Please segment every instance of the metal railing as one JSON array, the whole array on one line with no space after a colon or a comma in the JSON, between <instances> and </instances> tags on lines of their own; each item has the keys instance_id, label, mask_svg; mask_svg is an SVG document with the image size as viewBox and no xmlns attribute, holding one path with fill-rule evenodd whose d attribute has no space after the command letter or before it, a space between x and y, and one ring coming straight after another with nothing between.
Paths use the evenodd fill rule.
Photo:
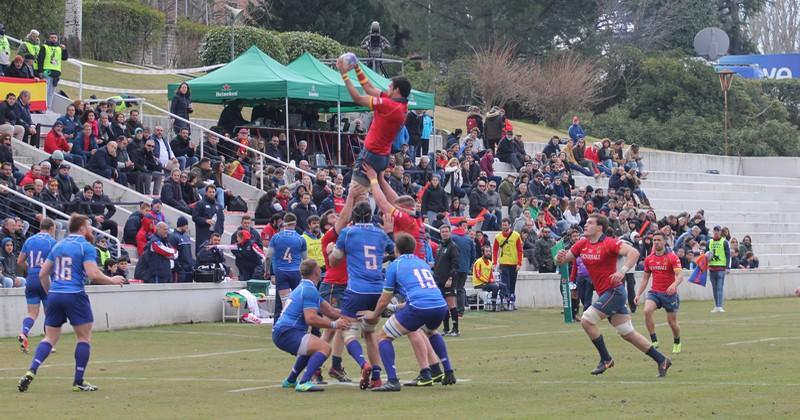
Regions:
<instances>
[{"instance_id":1,"label":"metal railing","mask_svg":"<svg viewBox=\"0 0 800 420\"><path fill-rule=\"evenodd\" d=\"M48 212L59 216L66 219L69 219L69 215L35 199L27 196L15 190L4 185L0 185L0 191L6 191L12 194L18 198L20 198L42 208L42 213L43 217L47 217ZM114 236L95 227L91 226L92 231L102 236L106 237L109 241L109 245L115 244L117 246L109 246L109 249L115 249L115 257L118 259L121 255L121 243L119 239Z\"/></svg>"},{"instance_id":2,"label":"metal railing","mask_svg":"<svg viewBox=\"0 0 800 420\"><path fill-rule=\"evenodd\" d=\"M256 154L262 157L262 167L265 158L278 164L285 167L289 167L289 164L251 147L240 144L234 140L221 135L211 130L189 120L181 117L148 102L144 102L143 105L148 106L163 114L169 115L171 117L189 124L208 134L216 137L222 141L231 143L237 147L243 148ZM300 168L294 167L293 169L314 178L316 175L309 171L304 170ZM438 233L439 229L438 229L429 224L425 224L425 227ZM201 139L200 146L200 156L203 157L203 142ZM326 181L331 186L335 186L334 182L329 179ZM263 190L263 183L264 177L260 176L262 192Z\"/></svg>"}]
</instances>

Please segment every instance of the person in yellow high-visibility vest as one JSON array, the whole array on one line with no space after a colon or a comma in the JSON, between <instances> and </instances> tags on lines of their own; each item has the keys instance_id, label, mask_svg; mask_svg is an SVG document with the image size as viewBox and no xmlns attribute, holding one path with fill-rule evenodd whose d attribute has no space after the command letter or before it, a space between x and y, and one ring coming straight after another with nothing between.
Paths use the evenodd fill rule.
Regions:
<instances>
[{"instance_id":1,"label":"person in yellow high-visibility vest","mask_svg":"<svg viewBox=\"0 0 800 420\"><path fill-rule=\"evenodd\" d=\"M11 63L11 59L10 54L11 54L10 45L8 40L5 34L5 28L4 24L0 23L0 75L3 75L6 69Z\"/></svg>"},{"instance_id":2,"label":"person in yellow high-visibility vest","mask_svg":"<svg viewBox=\"0 0 800 420\"><path fill-rule=\"evenodd\" d=\"M25 57L27 53L34 57L38 57L40 50L40 34L36 29L32 29L21 43L18 49L17 54L23 57ZM37 66L35 60L33 67L36 68Z\"/></svg>"},{"instance_id":3,"label":"person in yellow high-visibility vest","mask_svg":"<svg viewBox=\"0 0 800 420\"><path fill-rule=\"evenodd\" d=\"M325 271L325 262L321 245L322 235L320 229L320 217L312 214L307 221L307 228L301 236L305 240L307 248L307 257L316 260L323 274Z\"/></svg>"},{"instance_id":4,"label":"person in yellow high-visibility vest","mask_svg":"<svg viewBox=\"0 0 800 420\"><path fill-rule=\"evenodd\" d=\"M727 240L721 236L721 227L716 225L713 229L713 234L712 238L708 243L708 248L711 253L711 258L709 262L709 278L712 284L714 301L715 305L711 312L713 313L720 312L726 312L723 308L723 294L725 275L730 272L731 258L731 253L729 244Z\"/></svg>"},{"instance_id":5,"label":"person in yellow high-visibility vest","mask_svg":"<svg viewBox=\"0 0 800 420\"><path fill-rule=\"evenodd\" d=\"M46 43L42 44L40 49L39 49L35 72L39 77L47 80L47 103L48 109L52 107L53 97L60 78L62 66L62 62L68 59L68 53L65 45L59 43L58 34L51 32Z\"/></svg>"}]
</instances>

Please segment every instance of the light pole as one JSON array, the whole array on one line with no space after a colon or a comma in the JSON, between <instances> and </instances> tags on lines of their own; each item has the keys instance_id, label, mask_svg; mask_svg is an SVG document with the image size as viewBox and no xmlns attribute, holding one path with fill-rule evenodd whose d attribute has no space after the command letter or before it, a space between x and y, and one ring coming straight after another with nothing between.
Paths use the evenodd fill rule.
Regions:
<instances>
[{"instance_id":1,"label":"light pole","mask_svg":"<svg viewBox=\"0 0 800 420\"><path fill-rule=\"evenodd\" d=\"M226 4L225 7L230 13L230 18L231 36L230 40L231 52L231 61L235 60L235 32L234 28L237 21L244 9L238 9Z\"/></svg>"},{"instance_id":2,"label":"light pole","mask_svg":"<svg viewBox=\"0 0 800 420\"><path fill-rule=\"evenodd\" d=\"M723 93L724 103L724 130L723 134L724 146L724 154L728 156L728 92L731 86L735 72L728 70L721 70L717 73Z\"/></svg>"}]
</instances>

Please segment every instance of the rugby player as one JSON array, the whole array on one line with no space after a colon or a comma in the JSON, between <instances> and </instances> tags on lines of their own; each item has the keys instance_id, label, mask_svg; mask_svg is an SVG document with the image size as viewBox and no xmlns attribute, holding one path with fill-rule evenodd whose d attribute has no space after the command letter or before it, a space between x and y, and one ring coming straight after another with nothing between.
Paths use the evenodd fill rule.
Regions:
<instances>
[{"instance_id":1,"label":"rugby player","mask_svg":"<svg viewBox=\"0 0 800 420\"><path fill-rule=\"evenodd\" d=\"M646 297L645 308L645 322L653 347L658 348L659 344L652 315L656 309L663 308L667 314L667 321L673 333L673 353L681 353L680 330L677 319L680 301L677 291L678 286L683 280L681 263L677 255L666 249L666 242L664 234L656 231L653 235L653 252L644 261L644 272L643 279L638 289L634 302L638 305L651 277L653 284Z\"/></svg>"},{"instance_id":2,"label":"rugby player","mask_svg":"<svg viewBox=\"0 0 800 420\"><path fill-rule=\"evenodd\" d=\"M293 213L287 213L283 219L282 229L270 239L266 254L267 258L271 258L271 269L274 273L276 289L280 298L276 299L273 319L277 320L280 316L282 308L291 291L297 287L301 279L300 270L300 264L307 256L307 243L295 230L297 218ZM265 271L265 278L270 278L270 267Z\"/></svg>"},{"instance_id":3,"label":"rugby player","mask_svg":"<svg viewBox=\"0 0 800 420\"><path fill-rule=\"evenodd\" d=\"M48 293L45 311L45 337L38 345L29 369L19 381L17 389L21 392L27 391L40 366L50 354L53 347L60 338L62 325L69 319L77 338L75 353L76 365L72 389L76 392L95 391L99 388L83 380L90 355L90 347L93 316L89 299L84 288L86 277L94 284L106 284L123 285L126 279L121 276L108 277L101 272L96 263L97 251L91 242L94 238L91 229L90 219L86 216L74 213L70 218L68 224L69 235L54 247L40 269L39 278L43 291ZM50 279L52 273L52 286Z\"/></svg>"},{"instance_id":4,"label":"rugby player","mask_svg":"<svg viewBox=\"0 0 800 420\"><path fill-rule=\"evenodd\" d=\"M383 281L382 263L385 250L392 245L385 231L371 223L372 211L369 203L361 201L353 206L352 217L353 225L343 229L337 239L335 247L329 256L329 263L334 267L347 258L347 267L348 283L341 308L342 317L349 320L352 326L342 333L348 352L361 368L360 389L381 386L379 359L375 329L378 320L358 320L358 312L375 308L382 291ZM368 361L364 358L362 348L358 340L362 330L366 341ZM348 201L355 200L355 194L348 194Z\"/></svg>"},{"instance_id":5,"label":"rugby player","mask_svg":"<svg viewBox=\"0 0 800 420\"><path fill-rule=\"evenodd\" d=\"M356 184L350 188L350 195L353 199L346 199L345 204L339 215L333 213L336 218L334 225L323 235L321 243L326 269L323 282L320 288L321 297L337 310L342 303L347 285L347 260L345 256L335 267L330 265L329 254L333 251L340 232L348 225L352 213L354 198L360 196L364 190L360 185ZM332 345L332 365L327 374L341 382L352 382L344 369L342 363L342 357L344 346L342 331L334 329L327 329L321 338Z\"/></svg>"},{"instance_id":6,"label":"rugby player","mask_svg":"<svg viewBox=\"0 0 800 420\"><path fill-rule=\"evenodd\" d=\"M456 379L447 352L446 344L437 329L448 312L448 306L438 288L433 275L427 263L413 254L416 246L414 238L404 233L399 233L395 239L396 245L395 254L399 257L388 266L383 292L373 311L358 312L365 320L377 322L380 315L389 304L396 290L403 293L406 299L406 304L388 319L378 336L380 355L387 373L388 381L380 387L372 389L377 392L400 391L402 388L397 377L393 340L421 329L424 331L444 366L445 374L442 385L455 385ZM425 381L431 382L431 370L426 362L420 364L420 374ZM415 349L415 353L425 353L425 343L412 338L412 345Z\"/></svg>"},{"instance_id":7,"label":"rugby player","mask_svg":"<svg viewBox=\"0 0 800 420\"><path fill-rule=\"evenodd\" d=\"M568 250L561 250L557 255L557 265L573 262L579 255L586 267L599 298L581 317L581 325L597 349L600 356L600 363L590 374L598 375L613 367L615 363L606 346L597 324L601 320L607 318L621 336L650 357L657 363L659 377L665 377L672 362L651 345L649 341L635 330L631 321L630 311L627 307L627 293L622 281L626 273L634 267L639 257L639 252L628 244L614 238L606 237L604 233L608 230L608 220L605 216L593 214L589 216L584 228L584 236ZM617 271L617 256L625 257L624 265Z\"/></svg>"},{"instance_id":8,"label":"rugby player","mask_svg":"<svg viewBox=\"0 0 800 420\"><path fill-rule=\"evenodd\" d=\"M319 328L329 328L333 330L342 330L351 327L348 319L339 319L340 312L322 299L316 288L321 278L321 268L314 259L305 259L300 265L301 281L292 291L286 301L286 306L283 314L274 325L272 333L273 343L280 349L298 357L289 375L282 383L282 388L294 388L298 392L316 392L325 390L312 382L312 377L320 368L330 354L331 348L328 343L308 332L309 326ZM297 380L299 373L306 369L301 379Z\"/></svg>"},{"instance_id":9,"label":"rugby player","mask_svg":"<svg viewBox=\"0 0 800 420\"><path fill-rule=\"evenodd\" d=\"M362 88L366 95L361 95L350 80L348 74L351 69L340 57L336 64L354 103L372 110L374 114L370 128L365 139L364 146L353 167L352 180L365 187L369 187L369 180L361 170L362 163L366 163L373 167L378 173L382 173L388 165L391 148L395 138L405 122L407 113L408 97L411 91L411 85L407 78L400 76L393 77L386 92L382 92L372 85L357 63L355 67L355 73Z\"/></svg>"},{"instance_id":10,"label":"rugby player","mask_svg":"<svg viewBox=\"0 0 800 420\"><path fill-rule=\"evenodd\" d=\"M55 223L50 218L43 218L40 223L40 232L26 240L17 259L17 266L21 269L26 271L26 278L25 295L27 303L27 315L23 320L21 332L18 337L21 351L28 354L28 335L38 316L41 305L46 306L47 294L42 287L39 277L40 270L51 250L56 245L55 234Z\"/></svg>"}]
</instances>

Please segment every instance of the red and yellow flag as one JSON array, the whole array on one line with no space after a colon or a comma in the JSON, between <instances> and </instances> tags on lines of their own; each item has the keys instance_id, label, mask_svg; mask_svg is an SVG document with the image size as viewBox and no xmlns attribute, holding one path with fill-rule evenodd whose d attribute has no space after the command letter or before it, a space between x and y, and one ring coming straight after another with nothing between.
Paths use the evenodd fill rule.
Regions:
<instances>
[{"instance_id":1,"label":"red and yellow flag","mask_svg":"<svg viewBox=\"0 0 800 420\"><path fill-rule=\"evenodd\" d=\"M37 81L33 79L28 79L5 77L0 77L0 97L4 98L9 93L14 93L18 98L20 91L25 90L31 92L31 96L30 111L44 111L47 109L46 100L46 81L42 80Z\"/></svg>"}]
</instances>

